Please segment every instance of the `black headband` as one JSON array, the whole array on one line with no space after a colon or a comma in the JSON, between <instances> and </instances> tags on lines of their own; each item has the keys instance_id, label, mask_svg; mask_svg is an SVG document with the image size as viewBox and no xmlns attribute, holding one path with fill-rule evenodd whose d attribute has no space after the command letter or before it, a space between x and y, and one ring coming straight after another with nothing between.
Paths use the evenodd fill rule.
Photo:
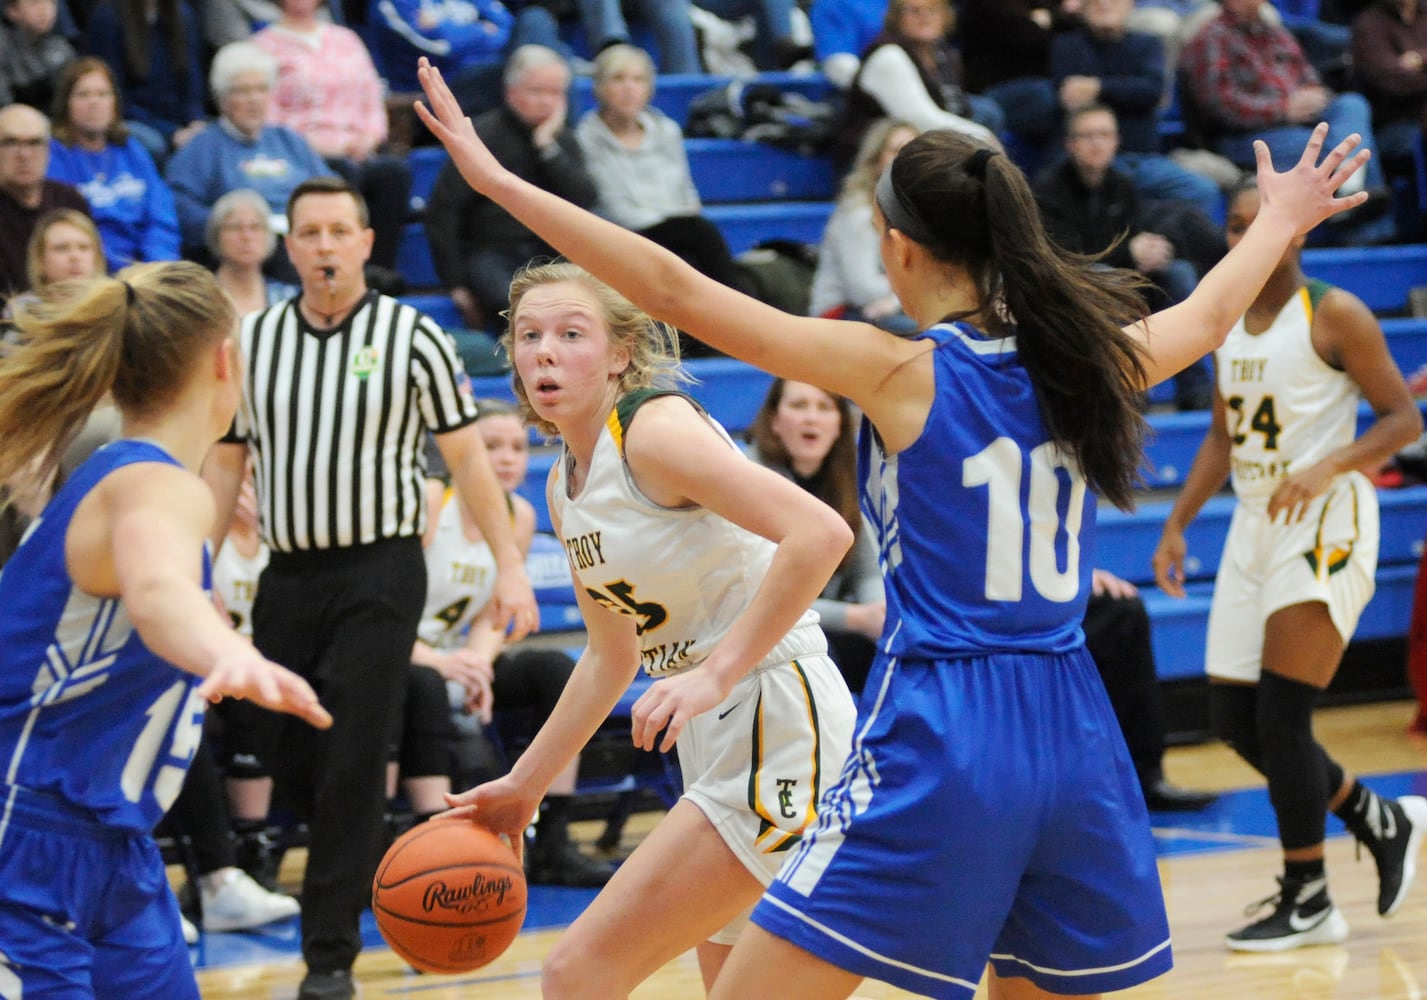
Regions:
<instances>
[{"instance_id":1,"label":"black headband","mask_svg":"<svg viewBox=\"0 0 1427 1000\"><path fill-rule=\"evenodd\" d=\"M883 173L876 186L875 198L889 227L899 230L910 239L924 245L935 245L938 241L916 211L905 203L893 184L890 165Z\"/></svg>"}]
</instances>

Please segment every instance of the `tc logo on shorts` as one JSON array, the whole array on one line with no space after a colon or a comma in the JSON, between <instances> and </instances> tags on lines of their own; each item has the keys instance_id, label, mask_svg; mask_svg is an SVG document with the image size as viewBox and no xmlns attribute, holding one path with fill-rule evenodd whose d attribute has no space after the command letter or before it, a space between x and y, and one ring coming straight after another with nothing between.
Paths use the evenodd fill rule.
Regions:
<instances>
[{"instance_id":1,"label":"tc logo on shorts","mask_svg":"<svg viewBox=\"0 0 1427 1000\"><path fill-rule=\"evenodd\" d=\"M798 814L794 807L793 796L794 789L798 782L794 779L777 779L778 790L778 801L780 813L784 819L795 819Z\"/></svg>"}]
</instances>

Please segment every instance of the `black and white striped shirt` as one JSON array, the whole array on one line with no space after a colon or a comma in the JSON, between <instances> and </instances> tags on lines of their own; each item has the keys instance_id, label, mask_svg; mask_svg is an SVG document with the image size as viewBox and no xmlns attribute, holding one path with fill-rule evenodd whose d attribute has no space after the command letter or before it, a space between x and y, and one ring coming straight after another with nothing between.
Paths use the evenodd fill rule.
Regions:
<instances>
[{"instance_id":1,"label":"black and white striped shirt","mask_svg":"<svg viewBox=\"0 0 1427 1000\"><path fill-rule=\"evenodd\" d=\"M343 324L331 331L317 331L302 317L296 297L243 318L239 340L245 368L243 400L228 441L246 441L254 461L262 536L278 553L339 548L399 537L420 536L425 526L423 441L426 431L445 433L475 421L476 408L452 341L432 319L395 299L370 292Z\"/></svg>"}]
</instances>

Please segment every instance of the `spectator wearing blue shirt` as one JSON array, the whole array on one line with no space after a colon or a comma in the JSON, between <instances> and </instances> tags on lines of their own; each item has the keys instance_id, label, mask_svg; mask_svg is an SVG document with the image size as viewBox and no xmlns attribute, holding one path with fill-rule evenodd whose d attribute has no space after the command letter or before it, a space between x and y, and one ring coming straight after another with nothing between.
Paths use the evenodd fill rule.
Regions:
<instances>
[{"instance_id":1,"label":"spectator wearing blue shirt","mask_svg":"<svg viewBox=\"0 0 1427 1000\"><path fill-rule=\"evenodd\" d=\"M89 12L86 28L85 52L102 58L113 71L118 91L125 95L132 131L160 163L171 149L179 148L204 127L202 45L196 18L183 0L103 0Z\"/></svg>"},{"instance_id":2,"label":"spectator wearing blue shirt","mask_svg":"<svg viewBox=\"0 0 1427 1000\"><path fill-rule=\"evenodd\" d=\"M1053 35L1050 52L1051 73L1062 109L1067 115L1096 103L1111 107L1119 123L1120 147L1113 166L1131 176L1140 195L1152 200L1179 200L1194 203L1209 219L1223 223L1224 199L1216 181L1185 169L1161 151L1160 108L1166 70L1162 45L1155 36L1126 29L1135 0L1085 0L1082 12L1084 24Z\"/></svg>"},{"instance_id":3,"label":"spectator wearing blue shirt","mask_svg":"<svg viewBox=\"0 0 1427 1000\"><path fill-rule=\"evenodd\" d=\"M375 31L375 53L392 92L420 91L415 69L422 55L443 72L468 114L475 115L499 105L502 88L501 78L506 57L518 47L528 44L543 45L567 55L555 16L544 5L528 4L515 11L498 0L374 0L371 16Z\"/></svg>"},{"instance_id":4,"label":"spectator wearing blue shirt","mask_svg":"<svg viewBox=\"0 0 1427 1000\"><path fill-rule=\"evenodd\" d=\"M85 196L99 230L109 271L116 271L134 262L178 260L180 247L178 223L173 197L148 152L126 129L120 115L120 101L109 66L96 57L81 57L67 66L60 79L55 102L47 177L71 184Z\"/></svg>"},{"instance_id":5,"label":"spectator wearing blue shirt","mask_svg":"<svg viewBox=\"0 0 1427 1000\"><path fill-rule=\"evenodd\" d=\"M813 36L814 55L827 79L840 89L846 90L851 84L860 65L862 55L882 31L888 5L887 0L818 0L812 6L809 15Z\"/></svg>"},{"instance_id":6,"label":"spectator wearing blue shirt","mask_svg":"<svg viewBox=\"0 0 1427 1000\"><path fill-rule=\"evenodd\" d=\"M210 70L210 86L220 109L220 118L170 158L165 175L174 194L185 250L202 254L205 243L205 228L210 210L223 194L241 188L254 188L267 202L274 231L286 232L285 210L288 196L304 179L331 174L323 159L293 130L266 124L269 97L277 72L274 59L251 42L234 42L217 52Z\"/></svg>"}]
</instances>

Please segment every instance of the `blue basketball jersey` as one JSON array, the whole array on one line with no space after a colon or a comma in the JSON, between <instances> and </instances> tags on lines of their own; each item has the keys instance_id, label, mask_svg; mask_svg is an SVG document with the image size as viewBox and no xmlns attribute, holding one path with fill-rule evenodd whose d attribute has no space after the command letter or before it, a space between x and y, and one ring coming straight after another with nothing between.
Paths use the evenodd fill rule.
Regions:
<instances>
[{"instance_id":1,"label":"blue basketball jersey","mask_svg":"<svg viewBox=\"0 0 1427 1000\"><path fill-rule=\"evenodd\" d=\"M66 573L65 536L77 506L105 476L129 464L157 462L179 464L155 443L123 439L101 448L76 470L28 530L23 542L0 573L0 777L10 796L15 786L56 797L87 811L104 825L148 833L176 798L200 737L206 703L193 692L201 679L160 659L143 644L119 599L94 597L79 590ZM211 587L211 562L207 544L193 557L201 559L204 589ZM6 813L0 802L0 835Z\"/></svg>"},{"instance_id":2,"label":"blue basketball jersey","mask_svg":"<svg viewBox=\"0 0 1427 1000\"><path fill-rule=\"evenodd\" d=\"M920 336L934 340L935 397L925 426L917 441L897 455L887 456L870 421L863 424L859 459L863 507L878 536L887 605L883 652L902 658L943 659L993 651L1065 651L1084 643L1080 627L1090 589L1094 555L1095 501L1074 461L1048 438L1032 383L1018 356L1014 337L986 340L973 328L961 323L936 326Z\"/></svg>"}]
</instances>

